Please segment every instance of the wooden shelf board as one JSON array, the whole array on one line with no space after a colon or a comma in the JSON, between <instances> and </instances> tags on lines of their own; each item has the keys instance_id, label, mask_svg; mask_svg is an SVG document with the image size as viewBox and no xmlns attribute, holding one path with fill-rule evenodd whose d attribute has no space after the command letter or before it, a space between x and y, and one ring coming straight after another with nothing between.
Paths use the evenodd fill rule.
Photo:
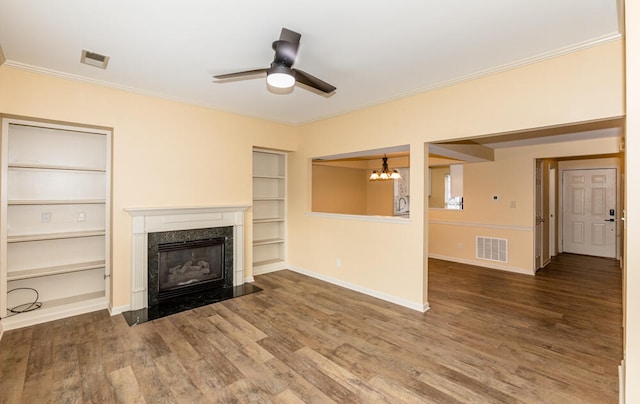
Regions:
<instances>
[{"instance_id":1,"label":"wooden shelf board","mask_svg":"<svg viewBox=\"0 0 640 404\"><path fill-rule=\"evenodd\" d=\"M274 258L276 259L271 259L267 260L259 261L253 263L253 267L258 267L275 264L280 263L284 263L284 260L279 258Z\"/></svg>"},{"instance_id":2,"label":"wooden shelf board","mask_svg":"<svg viewBox=\"0 0 640 404\"><path fill-rule=\"evenodd\" d=\"M280 176L264 175L253 175L253 178L256 179L275 179L280 180L280 179L284 180L285 178L284 176Z\"/></svg>"},{"instance_id":3,"label":"wooden shelf board","mask_svg":"<svg viewBox=\"0 0 640 404\"><path fill-rule=\"evenodd\" d=\"M106 172L105 168L87 167L72 166L60 165L42 164L36 163L20 163L14 162L8 164L8 168L18 168L40 170L55 170L74 171L97 172Z\"/></svg>"},{"instance_id":4,"label":"wooden shelf board","mask_svg":"<svg viewBox=\"0 0 640 404\"><path fill-rule=\"evenodd\" d=\"M63 205L96 204L105 204L107 200L103 199L75 199L73 200L8 200L7 204L10 205Z\"/></svg>"},{"instance_id":5,"label":"wooden shelf board","mask_svg":"<svg viewBox=\"0 0 640 404\"><path fill-rule=\"evenodd\" d=\"M99 291L90 293L72 296L65 298L48 301L43 302L43 308L52 308L64 305L72 304L86 301L91 300L103 298L105 297L105 291Z\"/></svg>"},{"instance_id":6,"label":"wooden shelf board","mask_svg":"<svg viewBox=\"0 0 640 404\"><path fill-rule=\"evenodd\" d=\"M272 239L253 240L253 246L259 246L264 245L277 244L284 243L284 239L276 238Z\"/></svg>"},{"instance_id":7,"label":"wooden shelf board","mask_svg":"<svg viewBox=\"0 0 640 404\"><path fill-rule=\"evenodd\" d=\"M280 222L284 222L284 218L265 218L261 219L254 219L253 222L254 224L269 223Z\"/></svg>"},{"instance_id":8,"label":"wooden shelf board","mask_svg":"<svg viewBox=\"0 0 640 404\"><path fill-rule=\"evenodd\" d=\"M286 199L283 197L255 197L254 196L253 201L283 201Z\"/></svg>"},{"instance_id":9,"label":"wooden shelf board","mask_svg":"<svg viewBox=\"0 0 640 404\"><path fill-rule=\"evenodd\" d=\"M9 270L7 273L7 281L11 281L34 278L53 275L84 271L102 268L105 268L105 260L97 260L99 261L94 261L57 266L38 268L26 270L13 271Z\"/></svg>"},{"instance_id":10,"label":"wooden shelf board","mask_svg":"<svg viewBox=\"0 0 640 404\"><path fill-rule=\"evenodd\" d=\"M63 232L57 233L44 233L40 234L18 235L12 235L7 237L7 242L10 243L24 242L35 241L52 240L74 238L79 238L99 236L105 236L105 230L91 230L89 231Z\"/></svg>"},{"instance_id":11,"label":"wooden shelf board","mask_svg":"<svg viewBox=\"0 0 640 404\"><path fill-rule=\"evenodd\" d=\"M7 311L6 317L1 319L2 327L5 331L9 330L41 323L71 316L108 308L108 301L104 290L96 292L78 295L65 298L42 302L42 307L33 311L24 313L17 314Z\"/></svg>"}]
</instances>

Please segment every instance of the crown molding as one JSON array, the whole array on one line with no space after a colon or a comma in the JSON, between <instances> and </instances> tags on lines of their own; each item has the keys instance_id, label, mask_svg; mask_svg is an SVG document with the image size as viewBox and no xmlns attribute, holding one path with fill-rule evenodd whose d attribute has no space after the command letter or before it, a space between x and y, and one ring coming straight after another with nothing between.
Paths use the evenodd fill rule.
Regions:
<instances>
[{"instance_id":1,"label":"crown molding","mask_svg":"<svg viewBox=\"0 0 640 404\"><path fill-rule=\"evenodd\" d=\"M624 38L621 33L617 32L593 39L529 57L505 64L465 75L431 84L430 85L361 105L342 112L338 114L323 116L308 122L296 122L295 125L302 125L320 121L375 106L405 98L437 89L485 77L539 62L609 43Z\"/></svg>"},{"instance_id":2,"label":"crown molding","mask_svg":"<svg viewBox=\"0 0 640 404\"><path fill-rule=\"evenodd\" d=\"M406 92L396 94L331 114L304 121L286 120L275 120L266 116L242 113L226 109L222 106L212 105L172 95L145 90L135 87L117 84L31 65L10 60L5 60L4 66L37 73L116 89L188 104L257 119L265 120L293 126L300 126L332 118L422 93L503 72L583 50L618 40L624 36L617 32L593 39L529 57L505 64L432 84ZM2 65L3 55L0 47L0 65Z\"/></svg>"}]
</instances>

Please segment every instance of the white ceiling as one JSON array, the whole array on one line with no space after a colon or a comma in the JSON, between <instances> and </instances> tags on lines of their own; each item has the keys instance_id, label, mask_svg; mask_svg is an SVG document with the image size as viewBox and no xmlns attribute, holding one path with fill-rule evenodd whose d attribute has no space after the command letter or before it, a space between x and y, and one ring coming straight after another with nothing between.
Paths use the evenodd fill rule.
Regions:
<instances>
[{"instance_id":1,"label":"white ceiling","mask_svg":"<svg viewBox=\"0 0 640 404\"><path fill-rule=\"evenodd\" d=\"M0 0L0 43L9 66L21 67L110 85L214 108L291 124L311 122L403 96L605 42L620 37L618 2L614 0L400 0L323 0L243 0L231 1L197 0L65 0L47 1L25 0ZM303 34L295 66L336 86L338 90L328 98L297 86L291 94L277 94L270 92L263 77L215 84L212 75L268 67L273 58L272 41L278 39L282 26ZM79 63L82 49L110 56L108 68L103 70Z\"/></svg>"}]
</instances>

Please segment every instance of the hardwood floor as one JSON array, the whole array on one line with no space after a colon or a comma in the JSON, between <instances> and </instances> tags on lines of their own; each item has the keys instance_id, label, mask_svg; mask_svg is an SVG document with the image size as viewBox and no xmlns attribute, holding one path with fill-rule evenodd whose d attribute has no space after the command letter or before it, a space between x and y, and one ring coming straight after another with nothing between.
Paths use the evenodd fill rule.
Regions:
<instances>
[{"instance_id":1,"label":"hardwood floor","mask_svg":"<svg viewBox=\"0 0 640 404\"><path fill-rule=\"evenodd\" d=\"M122 316L110 317L106 310L4 333L0 345L0 401L4 403L125 402L129 403L252 402L316 403L339 402L440 402L617 403L617 368L622 355L621 271L613 260L562 254L535 277L434 260L429 261L429 299L432 310L422 314L286 270L256 277L256 283L263 291L128 328Z\"/></svg>"}]
</instances>

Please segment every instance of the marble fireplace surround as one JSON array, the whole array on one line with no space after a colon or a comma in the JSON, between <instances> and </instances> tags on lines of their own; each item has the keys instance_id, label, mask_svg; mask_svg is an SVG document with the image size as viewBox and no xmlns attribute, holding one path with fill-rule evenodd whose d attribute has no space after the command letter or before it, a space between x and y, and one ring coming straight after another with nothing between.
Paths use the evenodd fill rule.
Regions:
<instances>
[{"instance_id":1,"label":"marble fireplace surround","mask_svg":"<svg viewBox=\"0 0 640 404\"><path fill-rule=\"evenodd\" d=\"M244 282L244 214L250 205L233 205L228 206L173 207L153 208L128 208L124 209L132 216L132 250L131 291L130 310L138 310L148 307L147 277L148 273L148 233L233 226L233 286L241 286Z\"/></svg>"}]
</instances>

